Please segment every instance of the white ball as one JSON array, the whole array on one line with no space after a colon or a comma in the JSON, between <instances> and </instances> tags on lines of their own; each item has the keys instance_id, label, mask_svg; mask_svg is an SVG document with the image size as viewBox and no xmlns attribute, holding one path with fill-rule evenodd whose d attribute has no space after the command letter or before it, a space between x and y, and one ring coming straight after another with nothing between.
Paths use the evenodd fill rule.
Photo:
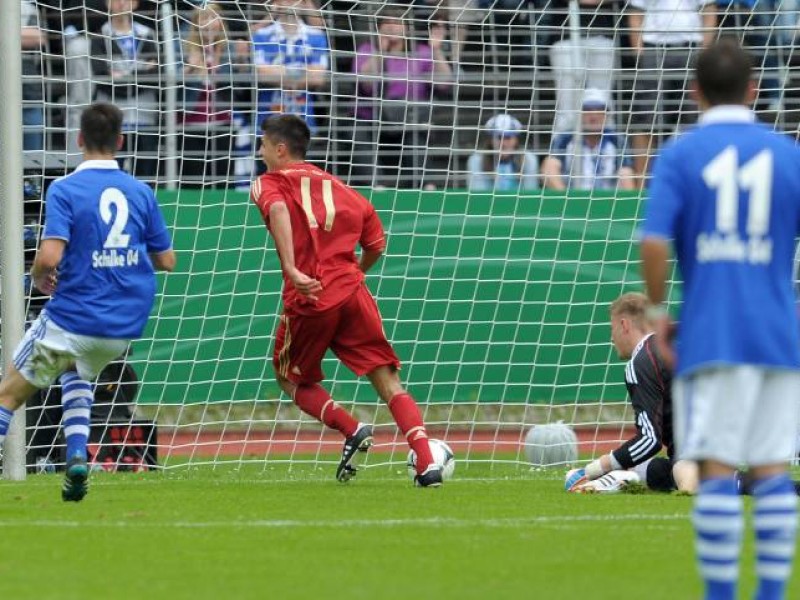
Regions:
<instances>
[{"instance_id":1,"label":"white ball","mask_svg":"<svg viewBox=\"0 0 800 600\"><path fill-rule=\"evenodd\" d=\"M455 469L455 460L453 451L446 442L436 439L428 439L429 447L430 447L434 462L441 467L443 481L451 478ZM409 475L412 480L416 474L416 463L417 457L415 451L410 449L407 459L407 466Z\"/></svg>"},{"instance_id":2,"label":"white ball","mask_svg":"<svg viewBox=\"0 0 800 600\"><path fill-rule=\"evenodd\" d=\"M578 457L578 441L575 432L568 426L560 422L555 424L536 425L529 430L525 438L524 449L526 457L531 464L538 467L562 466L576 462Z\"/></svg>"}]
</instances>

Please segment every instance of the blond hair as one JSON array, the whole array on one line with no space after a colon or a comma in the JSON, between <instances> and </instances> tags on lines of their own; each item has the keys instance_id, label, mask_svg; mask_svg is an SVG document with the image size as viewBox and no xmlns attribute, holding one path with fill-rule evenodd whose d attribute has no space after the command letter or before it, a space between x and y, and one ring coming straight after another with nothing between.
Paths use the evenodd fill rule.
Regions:
<instances>
[{"instance_id":1,"label":"blond hair","mask_svg":"<svg viewBox=\"0 0 800 600\"><path fill-rule=\"evenodd\" d=\"M648 321L646 317L646 312L651 303L646 295L638 292L630 292L622 295L612 302L610 306L610 314L612 318L619 316L624 316L631 320L638 329L645 330L649 329Z\"/></svg>"},{"instance_id":2,"label":"blond hair","mask_svg":"<svg viewBox=\"0 0 800 600\"><path fill-rule=\"evenodd\" d=\"M192 12L190 20L191 28L185 44L187 53L196 52L200 51L203 45L199 23L201 17L210 14L221 20L221 29L218 38L212 42L212 46L220 43L224 43L228 41L228 35L227 28L222 17L222 9L218 4L210 3L203 8L195 8Z\"/></svg>"}]
</instances>

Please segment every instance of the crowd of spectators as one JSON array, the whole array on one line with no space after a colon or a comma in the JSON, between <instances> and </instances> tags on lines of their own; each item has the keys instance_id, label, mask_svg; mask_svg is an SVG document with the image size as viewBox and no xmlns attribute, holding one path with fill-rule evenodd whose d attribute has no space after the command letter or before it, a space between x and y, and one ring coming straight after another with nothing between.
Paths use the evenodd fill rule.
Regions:
<instances>
[{"instance_id":1,"label":"crowd of spectators","mask_svg":"<svg viewBox=\"0 0 800 600\"><path fill-rule=\"evenodd\" d=\"M22 0L24 149L65 148L74 151L75 116L91 101L112 101L124 110L126 146L119 156L124 169L152 182L164 176L165 119L177 124L178 176L189 183L223 185L247 180L262 167L254 158L260 122L275 112L301 114L316 135L318 152L336 155L335 171L353 185L415 188L448 185L483 191L550 189L632 189L645 180L651 158L663 141L694 122L697 113L688 91L687 76L696 50L721 33L734 34L755 50L763 71L758 109L781 110L783 68L774 47L792 44L799 3L765 0L579 0L578 20L570 20L568 0L402 0L383 2L272 0L264 8L249 4L174 0L171 26L166 28L162 3L143 0ZM548 69L554 99L531 98L528 110L482 100L471 125L455 119L463 73L477 66L467 53L471 33L491 27L530 33L531 67ZM444 183L428 179L427 158L436 124L434 108L449 107L450 129L465 129L469 135L451 137L448 170L466 175L446 178ZM549 134L534 147L531 141L532 112L549 112ZM171 85L179 91L168 110L165 92ZM519 38L507 33L504 44L519 47ZM47 106L64 106L60 114ZM534 56L539 46L549 51Z\"/></svg>"},{"instance_id":2,"label":"crowd of spectators","mask_svg":"<svg viewBox=\"0 0 800 600\"><path fill-rule=\"evenodd\" d=\"M134 19L134 11L138 8L139 0L108 0L109 19L101 25L100 30L88 32L92 77L95 85L93 101L114 102L123 111L123 131L125 135L125 145L120 154L121 166L138 177L151 177L156 173L155 165L159 141L157 127L160 115L160 92L157 79L147 79L159 70L159 54L156 33L152 28Z\"/></svg>"},{"instance_id":3,"label":"crowd of spectators","mask_svg":"<svg viewBox=\"0 0 800 600\"><path fill-rule=\"evenodd\" d=\"M431 107L436 98L447 94L452 84L452 67L442 48L446 35L445 24L437 18L431 20L427 38L424 42L411 35L403 11L390 7L377 15L377 35L357 46L352 68L356 78L352 157L353 183L363 185L375 184L393 188L403 181L414 181L423 166L413 160L420 154L416 151L423 146L431 116Z\"/></svg>"}]
</instances>

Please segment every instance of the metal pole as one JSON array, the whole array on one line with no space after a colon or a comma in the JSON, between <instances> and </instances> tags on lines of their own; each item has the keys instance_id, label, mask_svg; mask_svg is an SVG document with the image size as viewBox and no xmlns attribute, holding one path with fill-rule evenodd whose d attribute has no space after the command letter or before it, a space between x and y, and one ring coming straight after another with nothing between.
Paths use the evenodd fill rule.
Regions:
<instances>
[{"instance_id":1,"label":"metal pole","mask_svg":"<svg viewBox=\"0 0 800 600\"><path fill-rule=\"evenodd\" d=\"M575 120L573 141L574 153L569 175L571 188L574 184L580 185L578 178L583 176L583 156L582 108L582 97L585 86L585 78L583 82L579 82L577 91L578 103L577 109L574 115ZM571 66L574 72L579 71L582 63L581 48L580 16L579 7L577 0L569 0L569 25L571 45Z\"/></svg>"},{"instance_id":2,"label":"metal pole","mask_svg":"<svg viewBox=\"0 0 800 600\"><path fill-rule=\"evenodd\" d=\"M166 164L166 186L170 191L177 188L177 116L178 112L177 99L177 59L175 49L175 34L173 10L169 3L165 3L162 8L162 12L164 39L163 44L166 59L165 72L166 132L165 140Z\"/></svg>"},{"instance_id":3,"label":"metal pole","mask_svg":"<svg viewBox=\"0 0 800 600\"><path fill-rule=\"evenodd\" d=\"M21 40L21 3L17 0L0 0L0 70L0 81L4 82L3 99L3 108L0 112L0 217L0 338L3 373L7 373L7 366L11 364L12 353L23 336L24 328L24 312L23 179ZM25 410L23 405L14 415L4 445L3 474L4 478L18 481L25 480Z\"/></svg>"}]
</instances>

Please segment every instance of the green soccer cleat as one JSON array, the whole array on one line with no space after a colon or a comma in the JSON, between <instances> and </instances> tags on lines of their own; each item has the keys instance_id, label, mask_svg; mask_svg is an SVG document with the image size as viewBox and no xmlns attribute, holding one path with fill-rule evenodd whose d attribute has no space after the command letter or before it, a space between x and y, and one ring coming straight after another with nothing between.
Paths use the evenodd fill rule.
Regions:
<instances>
[{"instance_id":1,"label":"green soccer cleat","mask_svg":"<svg viewBox=\"0 0 800 600\"><path fill-rule=\"evenodd\" d=\"M362 453L358 462L362 462L374 441L372 427L363 423L351 437L346 438L343 448L342 457L336 471L336 476L337 480L344 483L350 480L356 475L358 468L355 459L357 453Z\"/></svg>"},{"instance_id":2,"label":"green soccer cleat","mask_svg":"<svg viewBox=\"0 0 800 600\"><path fill-rule=\"evenodd\" d=\"M89 468L86 459L76 456L69 460L67 464L64 482L62 488L62 501L80 502L88 492L88 484Z\"/></svg>"}]
</instances>

